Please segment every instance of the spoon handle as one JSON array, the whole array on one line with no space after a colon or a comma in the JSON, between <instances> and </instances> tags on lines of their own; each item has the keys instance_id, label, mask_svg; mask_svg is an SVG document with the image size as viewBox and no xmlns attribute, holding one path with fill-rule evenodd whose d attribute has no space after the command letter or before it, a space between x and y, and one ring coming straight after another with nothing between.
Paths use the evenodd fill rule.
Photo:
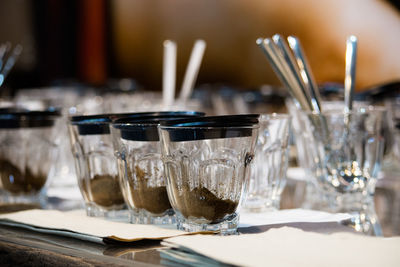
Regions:
<instances>
[{"instance_id":1,"label":"spoon handle","mask_svg":"<svg viewBox=\"0 0 400 267\"><path fill-rule=\"evenodd\" d=\"M348 112L352 110L352 106L355 84L356 67L357 45L357 38L353 35L348 37L346 44L345 67L344 95L345 101L345 111Z\"/></svg>"}]
</instances>

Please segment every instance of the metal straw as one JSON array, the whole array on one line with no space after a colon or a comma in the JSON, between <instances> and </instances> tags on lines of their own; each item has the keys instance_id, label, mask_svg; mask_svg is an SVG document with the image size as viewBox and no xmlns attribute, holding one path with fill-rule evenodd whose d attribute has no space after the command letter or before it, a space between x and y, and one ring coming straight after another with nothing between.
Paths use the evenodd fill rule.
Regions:
<instances>
[{"instance_id":1,"label":"metal straw","mask_svg":"<svg viewBox=\"0 0 400 267\"><path fill-rule=\"evenodd\" d=\"M300 86L296 81L296 79L285 62L282 55L279 50L270 38L258 38L256 42L259 47L261 48L268 60L278 77L284 85L289 91L295 101L296 106L303 109L308 111L311 110L308 102L304 95Z\"/></svg>"},{"instance_id":2,"label":"metal straw","mask_svg":"<svg viewBox=\"0 0 400 267\"><path fill-rule=\"evenodd\" d=\"M357 39L354 35L350 35L346 41L346 45L345 68L345 73L344 90L345 108L345 112L349 112L352 110L352 106L355 84L356 67L357 45Z\"/></svg>"},{"instance_id":3,"label":"metal straw","mask_svg":"<svg viewBox=\"0 0 400 267\"><path fill-rule=\"evenodd\" d=\"M19 44L17 45L16 45L12 51L10 56L7 59L4 65L3 69L1 69L0 76L0 85L1 87L4 82L11 69L12 69L19 57L22 52L23 49L21 45Z\"/></svg>"},{"instance_id":4,"label":"metal straw","mask_svg":"<svg viewBox=\"0 0 400 267\"><path fill-rule=\"evenodd\" d=\"M295 58L300 71L300 74L302 78L304 83L308 89L310 93L311 98L311 102L313 106L313 110L319 113L323 112L322 111L321 103L321 99L318 87L313 75L310 67L299 39L294 36L288 36L287 39L290 47L293 52Z\"/></svg>"},{"instance_id":5,"label":"metal straw","mask_svg":"<svg viewBox=\"0 0 400 267\"><path fill-rule=\"evenodd\" d=\"M11 45L9 42L7 42L3 44L0 47L0 71L3 68L5 59L6 57L6 55L10 49Z\"/></svg>"},{"instance_id":6,"label":"metal straw","mask_svg":"<svg viewBox=\"0 0 400 267\"><path fill-rule=\"evenodd\" d=\"M298 67L295 59L291 53L290 50L285 41L279 34L275 34L272 38L275 44L279 49L281 55L288 68L288 73L289 71L290 76L292 76L296 84L297 84L305 98L308 106L306 110L313 110L313 106L311 102L311 98L310 93L307 89L301 77L300 71Z\"/></svg>"}]
</instances>

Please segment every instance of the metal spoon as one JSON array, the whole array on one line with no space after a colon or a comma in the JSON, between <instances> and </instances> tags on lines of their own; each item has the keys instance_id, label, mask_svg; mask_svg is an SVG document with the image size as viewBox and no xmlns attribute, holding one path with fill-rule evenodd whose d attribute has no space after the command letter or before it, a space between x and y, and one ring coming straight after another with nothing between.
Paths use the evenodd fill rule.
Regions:
<instances>
[{"instance_id":1,"label":"metal spoon","mask_svg":"<svg viewBox=\"0 0 400 267\"><path fill-rule=\"evenodd\" d=\"M349 112L352 110L352 106L355 84L356 67L357 45L357 37L352 35L347 38L346 45L345 68L344 92L345 108L345 112Z\"/></svg>"}]
</instances>

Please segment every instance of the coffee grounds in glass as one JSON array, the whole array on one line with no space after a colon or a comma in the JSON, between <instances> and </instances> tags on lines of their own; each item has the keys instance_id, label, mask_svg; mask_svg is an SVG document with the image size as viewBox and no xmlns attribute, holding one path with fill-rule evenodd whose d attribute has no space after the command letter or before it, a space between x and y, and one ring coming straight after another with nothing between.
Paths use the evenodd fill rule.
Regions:
<instances>
[{"instance_id":1,"label":"coffee grounds in glass","mask_svg":"<svg viewBox=\"0 0 400 267\"><path fill-rule=\"evenodd\" d=\"M130 177L136 177L137 183L130 183L131 190L132 194L133 203L136 209L144 209L153 214L158 215L163 215L167 211L172 208L169 201L167 193L166 186L156 186L154 187L148 186L148 179L145 171L135 165L135 175Z\"/></svg>"},{"instance_id":2,"label":"coffee grounds in glass","mask_svg":"<svg viewBox=\"0 0 400 267\"><path fill-rule=\"evenodd\" d=\"M94 202L100 206L105 207L109 207L118 206L124 204L124 201L120 187L117 177L109 175L95 175L90 181L90 186L93 203Z\"/></svg>"},{"instance_id":3,"label":"coffee grounds in glass","mask_svg":"<svg viewBox=\"0 0 400 267\"><path fill-rule=\"evenodd\" d=\"M42 189L47 180L47 176L42 174L34 175L31 170L27 166L24 173L16 166L8 160L4 159L0 159L0 176L2 188L9 192L14 194L31 193L36 193Z\"/></svg>"},{"instance_id":4,"label":"coffee grounds in glass","mask_svg":"<svg viewBox=\"0 0 400 267\"><path fill-rule=\"evenodd\" d=\"M238 206L238 202L233 201L229 199L223 199L219 198L209 190L204 187L198 187L191 190L187 187L184 187L179 197L176 198L177 203L177 207L180 212L183 216L187 218L192 217L199 218L203 218L207 219L211 223L218 223L222 221L225 216L229 215L234 213Z\"/></svg>"}]
</instances>

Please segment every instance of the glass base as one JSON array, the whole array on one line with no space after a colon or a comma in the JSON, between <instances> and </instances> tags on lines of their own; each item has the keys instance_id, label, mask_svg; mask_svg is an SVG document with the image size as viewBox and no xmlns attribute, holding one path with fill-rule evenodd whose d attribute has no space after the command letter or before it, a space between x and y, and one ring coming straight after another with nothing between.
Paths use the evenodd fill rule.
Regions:
<instances>
[{"instance_id":1,"label":"glass base","mask_svg":"<svg viewBox=\"0 0 400 267\"><path fill-rule=\"evenodd\" d=\"M373 196L363 193L346 193L348 194L330 195L326 196L328 201L329 205L326 210L330 212L337 212L348 213L353 217L342 224L344 224L353 228L358 232L361 232L367 235L378 236L383 236L381 226L378 220L377 213L376 215Z\"/></svg>"},{"instance_id":2,"label":"glass base","mask_svg":"<svg viewBox=\"0 0 400 267\"><path fill-rule=\"evenodd\" d=\"M365 212L351 213L352 217L350 220L345 222L345 225L349 226L353 228L358 232L361 232L367 235L376 236L382 237L383 235L382 229L380 224L377 218L375 211L368 211L370 212Z\"/></svg>"},{"instance_id":3,"label":"glass base","mask_svg":"<svg viewBox=\"0 0 400 267\"><path fill-rule=\"evenodd\" d=\"M39 193L33 194L15 195L1 189L0 194L0 204L5 205L21 205L19 204L30 206L33 208L46 208L47 204L47 197L45 191L43 191Z\"/></svg>"},{"instance_id":4,"label":"glass base","mask_svg":"<svg viewBox=\"0 0 400 267\"><path fill-rule=\"evenodd\" d=\"M201 224L193 222L190 218L185 218L181 215L177 213L177 230L183 230L187 232L197 232L206 231L217 232L222 235L230 235L237 234L237 228L239 224L239 216L236 212L222 222L215 224L211 224L203 223Z\"/></svg>"},{"instance_id":5,"label":"glass base","mask_svg":"<svg viewBox=\"0 0 400 267\"><path fill-rule=\"evenodd\" d=\"M171 209L165 212L164 215L160 216L156 216L146 210L142 209L131 210L130 222L133 224L147 224L162 225L175 224L176 222L174 211Z\"/></svg>"},{"instance_id":6,"label":"glass base","mask_svg":"<svg viewBox=\"0 0 400 267\"><path fill-rule=\"evenodd\" d=\"M280 209L280 198L270 199L268 199L257 197L253 198L247 198L247 199L243 207L243 209L249 212L259 213L269 211L275 211Z\"/></svg>"},{"instance_id":7,"label":"glass base","mask_svg":"<svg viewBox=\"0 0 400 267\"><path fill-rule=\"evenodd\" d=\"M94 217L102 217L108 220L122 222L129 222L130 218L129 210L121 208L117 209L105 209L94 204L90 203L86 203L86 212L87 216Z\"/></svg>"}]
</instances>

